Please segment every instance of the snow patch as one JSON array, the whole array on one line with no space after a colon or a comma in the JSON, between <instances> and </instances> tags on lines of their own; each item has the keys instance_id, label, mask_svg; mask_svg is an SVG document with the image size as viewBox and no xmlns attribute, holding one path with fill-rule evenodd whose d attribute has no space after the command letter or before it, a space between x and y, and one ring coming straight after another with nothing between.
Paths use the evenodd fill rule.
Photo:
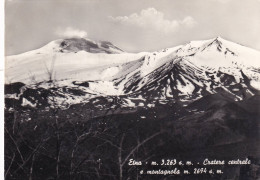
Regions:
<instances>
[{"instance_id":1,"label":"snow patch","mask_svg":"<svg viewBox=\"0 0 260 180\"><path fill-rule=\"evenodd\" d=\"M36 107L36 104L34 104L25 98L23 98L22 101L22 106L25 106Z\"/></svg>"},{"instance_id":2,"label":"snow patch","mask_svg":"<svg viewBox=\"0 0 260 180\"><path fill-rule=\"evenodd\" d=\"M258 81L251 80L250 83L250 85L254 88L258 90L260 90L260 82Z\"/></svg>"}]
</instances>

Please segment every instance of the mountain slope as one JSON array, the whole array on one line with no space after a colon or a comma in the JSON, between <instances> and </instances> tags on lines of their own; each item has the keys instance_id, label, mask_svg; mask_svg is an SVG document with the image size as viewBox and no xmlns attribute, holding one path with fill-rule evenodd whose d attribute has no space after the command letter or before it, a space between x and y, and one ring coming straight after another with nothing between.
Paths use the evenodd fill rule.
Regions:
<instances>
[{"instance_id":1,"label":"mountain slope","mask_svg":"<svg viewBox=\"0 0 260 180\"><path fill-rule=\"evenodd\" d=\"M219 37L213 39L202 41L192 41L185 45L169 48L154 52L143 52L135 54L123 52L109 42L102 42L96 43L92 41L84 39L67 39L54 41L39 49L19 55L6 57L6 84L17 82L25 83L24 89L45 89L52 92L53 96L59 97L61 102L66 101L70 104L89 102L90 99L101 96L109 98L113 96L119 96L121 106L131 106L146 105L153 106L156 102L164 103L171 101L179 101L186 104L206 95L218 93L228 96L235 100L240 100L249 98L255 94L259 94L260 86L260 52L223 39ZM6 97L17 97L25 91L20 89L19 93L13 94L6 94Z\"/></svg>"},{"instance_id":2,"label":"mountain slope","mask_svg":"<svg viewBox=\"0 0 260 180\"><path fill-rule=\"evenodd\" d=\"M32 84L38 82L47 81L51 79L59 80L66 79L99 80L104 78L100 76L110 65L114 65L135 60L141 57L142 54L125 53L115 46L108 42L101 41L96 43L92 41L84 39L77 39L73 38L73 39L56 40L39 49L17 55L6 57L6 70L5 79L6 83L21 82L28 84ZM94 70L94 72L92 68L98 68Z\"/></svg>"}]
</instances>

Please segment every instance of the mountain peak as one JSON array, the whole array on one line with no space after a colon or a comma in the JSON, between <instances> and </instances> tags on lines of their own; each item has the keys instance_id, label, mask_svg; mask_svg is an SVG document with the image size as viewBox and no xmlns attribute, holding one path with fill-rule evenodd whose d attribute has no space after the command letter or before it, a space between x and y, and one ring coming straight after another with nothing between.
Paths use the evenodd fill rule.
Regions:
<instances>
[{"instance_id":1,"label":"mountain peak","mask_svg":"<svg viewBox=\"0 0 260 180\"><path fill-rule=\"evenodd\" d=\"M115 54L123 52L122 50L115 46L110 42L106 41L100 41L96 42L89 39L83 38L67 38L69 39L64 39L58 42L60 48L60 52L73 52L84 51L92 53L102 53Z\"/></svg>"},{"instance_id":2,"label":"mountain peak","mask_svg":"<svg viewBox=\"0 0 260 180\"><path fill-rule=\"evenodd\" d=\"M219 41L224 40L221 36L217 36L215 39L216 40L221 40Z\"/></svg>"},{"instance_id":3,"label":"mountain peak","mask_svg":"<svg viewBox=\"0 0 260 180\"><path fill-rule=\"evenodd\" d=\"M231 52L233 50L234 51L238 49L239 47L239 50L241 45L240 45L236 43L226 40L223 38L219 36L217 36L217 37L209 40L205 42L204 40L204 44L202 50L203 48L202 52L203 51L206 49L211 49L211 48L215 49L220 52L224 52L226 54L228 51L229 53L230 51L234 56L235 52Z\"/></svg>"},{"instance_id":4,"label":"mountain peak","mask_svg":"<svg viewBox=\"0 0 260 180\"><path fill-rule=\"evenodd\" d=\"M228 41L223 38L219 36L216 37L210 40L211 43L223 44L221 43Z\"/></svg>"}]
</instances>

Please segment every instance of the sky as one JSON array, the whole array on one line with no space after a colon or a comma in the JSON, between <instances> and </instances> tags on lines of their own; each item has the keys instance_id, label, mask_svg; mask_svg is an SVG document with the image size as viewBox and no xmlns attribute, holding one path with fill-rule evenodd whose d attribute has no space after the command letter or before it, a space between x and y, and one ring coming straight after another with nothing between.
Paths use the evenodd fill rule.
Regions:
<instances>
[{"instance_id":1,"label":"sky","mask_svg":"<svg viewBox=\"0 0 260 180\"><path fill-rule=\"evenodd\" d=\"M128 52L154 51L187 43L192 40L201 40L210 39L219 36L223 38L255 49L260 50L260 0L6 0L5 5L5 51L6 55L13 55L39 48L51 41L62 38L81 37L96 40L102 40L109 41L120 48Z\"/></svg>"}]
</instances>

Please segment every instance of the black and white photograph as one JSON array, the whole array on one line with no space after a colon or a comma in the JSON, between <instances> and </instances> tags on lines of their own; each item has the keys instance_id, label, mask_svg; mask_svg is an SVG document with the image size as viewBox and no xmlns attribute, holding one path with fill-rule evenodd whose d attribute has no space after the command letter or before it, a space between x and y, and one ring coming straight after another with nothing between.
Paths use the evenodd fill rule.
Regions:
<instances>
[{"instance_id":1,"label":"black and white photograph","mask_svg":"<svg viewBox=\"0 0 260 180\"><path fill-rule=\"evenodd\" d=\"M9 180L260 180L260 15L260 0L34 0L4 0L4 26L4 78L3 109L4 165L4 179Z\"/></svg>"}]
</instances>

